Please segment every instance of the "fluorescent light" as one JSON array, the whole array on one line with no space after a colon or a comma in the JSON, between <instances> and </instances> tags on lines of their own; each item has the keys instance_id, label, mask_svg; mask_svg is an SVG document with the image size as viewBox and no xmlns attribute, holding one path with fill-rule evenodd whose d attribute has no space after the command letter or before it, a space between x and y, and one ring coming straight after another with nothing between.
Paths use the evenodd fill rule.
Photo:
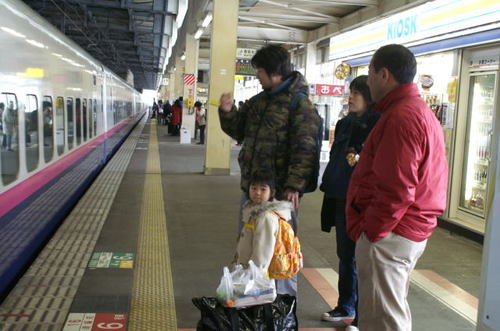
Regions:
<instances>
[{"instance_id":1,"label":"fluorescent light","mask_svg":"<svg viewBox=\"0 0 500 331\"><path fill-rule=\"evenodd\" d=\"M26 43L27 42L32 45L40 48L49 48L47 47L42 43L34 40L28 39L26 39Z\"/></svg>"},{"instance_id":2,"label":"fluorescent light","mask_svg":"<svg viewBox=\"0 0 500 331\"><path fill-rule=\"evenodd\" d=\"M60 58L64 57L60 54L56 53L52 53L53 55L58 57Z\"/></svg>"},{"instance_id":3,"label":"fluorescent light","mask_svg":"<svg viewBox=\"0 0 500 331\"><path fill-rule=\"evenodd\" d=\"M78 67L83 67L85 66L76 62L71 59L63 57L61 59L66 62L67 62L72 65Z\"/></svg>"},{"instance_id":4,"label":"fluorescent light","mask_svg":"<svg viewBox=\"0 0 500 331\"><path fill-rule=\"evenodd\" d=\"M203 33L203 29L201 28L199 28L196 32L194 36L195 39L199 39Z\"/></svg>"},{"instance_id":5,"label":"fluorescent light","mask_svg":"<svg viewBox=\"0 0 500 331\"><path fill-rule=\"evenodd\" d=\"M21 38L25 38L26 36L12 29L5 27L1 27L2 30L13 35Z\"/></svg>"},{"instance_id":6,"label":"fluorescent light","mask_svg":"<svg viewBox=\"0 0 500 331\"><path fill-rule=\"evenodd\" d=\"M212 15L213 14L209 12L205 17L202 23L202 27L204 28L208 26L211 22L213 17Z\"/></svg>"},{"instance_id":7,"label":"fluorescent light","mask_svg":"<svg viewBox=\"0 0 500 331\"><path fill-rule=\"evenodd\" d=\"M184 53L183 53L180 58L183 62L184 61L186 57Z\"/></svg>"}]
</instances>

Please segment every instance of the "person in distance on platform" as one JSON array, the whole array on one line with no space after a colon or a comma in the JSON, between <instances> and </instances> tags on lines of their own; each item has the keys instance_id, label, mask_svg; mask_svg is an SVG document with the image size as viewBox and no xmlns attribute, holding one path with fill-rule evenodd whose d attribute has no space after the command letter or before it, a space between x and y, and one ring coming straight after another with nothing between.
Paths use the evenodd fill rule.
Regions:
<instances>
[{"instance_id":1,"label":"person in distance on platform","mask_svg":"<svg viewBox=\"0 0 500 331\"><path fill-rule=\"evenodd\" d=\"M416 73L416 60L411 51L402 45L391 44L381 47L375 52L369 65L368 84L375 105L374 109L382 114L365 143L362 155L352 175L348 190L346 209L348 236L356 242L355 255L358 272L358 291L359 329L363 331L409 331L412 327L410 310L407 300L411 272L424 251L427 241L437 224L436 216L442 214L446 205L448 170L445 152L443 131L439 122L421 97L413 80Z\"/></svg>"},{"instance_id":2,"label":"person in distance on platform","mask_svg":"<svg viewBox=\"0 0 500 331\"><path fill-rule=\"evenodd\" d=\"M195 110L196 114L196 122L199 129L200 135L200 139L198 143L199 144L203 145L204 143L205 137L206 117L206 113L204 109L202 108L202 104L200 101L196 101L194 105Z\"/></svg>"}]
</instances>

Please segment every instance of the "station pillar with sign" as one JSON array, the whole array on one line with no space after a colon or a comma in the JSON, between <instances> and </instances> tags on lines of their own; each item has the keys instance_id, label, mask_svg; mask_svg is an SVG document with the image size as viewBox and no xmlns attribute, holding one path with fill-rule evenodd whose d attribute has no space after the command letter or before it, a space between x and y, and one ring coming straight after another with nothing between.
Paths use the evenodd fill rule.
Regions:
<instances>
[{"instance_id":1,"label":"station pillar with sign","mask_svg":"<svg viewBox=\"0 0 500 331\"><path fill-rule=\"evenodd\" d=\"M183 78L183 97L184 97L182 126L187 129L188 129L191 134L191 138L195 138L195 120L194 103L196 100L196 88L197 82L198 60L199 40L194 38L192 34L186 34L185 65L185 72Z\"/></svg>"},{"instance_id":2,"label":"station pillar with sign","mask_svg":"<svg viewBox=\"0 0 500 331\"><path fill-rule=\"evenodd\" d=\"M207 175L230 175L231 138L222 131L220 124L218 110L218 101L222 93L234 92L234 82L237 36L237 28L239 8L239 1L214 0L213 5L213 18L211 38L210 75L208 109L207 115L205 167L204 173Z\"/></svg>"}]
</instances>

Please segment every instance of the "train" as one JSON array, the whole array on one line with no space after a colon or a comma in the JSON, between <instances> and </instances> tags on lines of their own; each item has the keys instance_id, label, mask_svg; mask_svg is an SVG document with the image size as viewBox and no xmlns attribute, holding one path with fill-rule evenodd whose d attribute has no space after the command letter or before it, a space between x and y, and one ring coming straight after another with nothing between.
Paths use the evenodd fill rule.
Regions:
<instances>
[{"instance_id":1,"label":"train","mask_svg":"<svg viewBox=\"0 0 500 331\"><path fill-rule=\"evenodd\" d=\"M147 112L141 93L95 59L20 0L1 0L0 6L0 122L0 301L4 298L20 276L64 219L78 200L134 127Z\"/></svg>"}]
</instances>

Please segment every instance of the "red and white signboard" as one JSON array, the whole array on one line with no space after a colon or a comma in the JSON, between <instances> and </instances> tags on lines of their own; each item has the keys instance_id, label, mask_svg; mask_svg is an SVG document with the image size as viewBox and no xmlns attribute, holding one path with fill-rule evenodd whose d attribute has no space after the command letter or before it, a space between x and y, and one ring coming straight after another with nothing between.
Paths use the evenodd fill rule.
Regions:
<instances>
[{"instance_id":1,"label":"red and white signboard","mask_svg":"<svg viewBox=\"0 0 500 331\"><path fill-rule=\"evenodd\" d=\"M320 84L316 84L316 88L315 91L317 95L325 95L340 96L344 96L345 88L343 85L336 85Z\"/></svg>"},{"instance_id":2,"label":"red and white signboard","mask_svg":"<svg viewBox=\"0 0 500 331\"><path fill-rule=\"evenodd\" d=\"M91 331L114 330L127 330L127 318L128 314L118 314L74 313L70 313L66 321L63 331Z\"/></svg>"},{"instance_id":3,"label":"red and white signboard","mask_svg":"<svg viewBox=\"0 0 500 331\"><path fill-rule=\"evenodd\" d=\"M184 84L187 85L193 85L195 84L195 80L196 78L194 74L184 74Z\"/></svg>"}]
</instances>

